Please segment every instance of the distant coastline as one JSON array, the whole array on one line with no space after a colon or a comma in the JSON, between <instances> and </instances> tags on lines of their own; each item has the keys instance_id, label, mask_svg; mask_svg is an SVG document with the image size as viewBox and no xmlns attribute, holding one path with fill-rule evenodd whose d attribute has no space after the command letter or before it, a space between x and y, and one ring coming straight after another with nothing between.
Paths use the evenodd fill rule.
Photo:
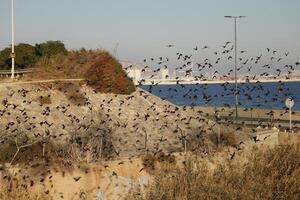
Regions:
<instances>
[{"instance_id":1,"label":"distant coastline","mask_svg":"<svg viewBox=\"0 0 300 200\"><path fill-rule=\"evenodd\" d=\"M228 85L223 82L218 81L208 81L204 82L186 82L180 82L180 84L163 82L165 83L138 86L149 92L178 106L191 106L189 105L198 106L223 107L235 106L234 83L232 80ZM279 79L273 83L269 80L262 81L261 79L260 84L253 83L239 82L239 90L240 92L238 98L240 107L247 108L283 109L285 106L285 101L288 96L292 96L295 100L295 105L292 109L300 111L300 96L299 92L300 81L295 79L289 80L281 80L281 83ZM248 91L251 91L250 95Z\"/></svg>"},{"instance_id":2,"label":"distant coastline","mask_svg":"<svg viewBox=\"0 0 300 200\"><path fill-rule=\"evenodd\" d=\"M204 81L200 80L182 80L170 79L166 80L156 79L152 79L150 80L146 80L141 84L144 85L152 85L156 84L163 85L174 85L179 83L180 84L216 84L231 83L235 83L235 81L233 80L227 80L229 81L221 80L208 80ZM259 82L263 83L267 83L286 82L300 82L300 78L294 78L292 79L268 79L252 80L246 81L248 80L240 80L240 79L236 82L241 83L255 83L259 81ZM136 83L137 85L139 84L137 83Z\"/></svg>"}]
</instances>

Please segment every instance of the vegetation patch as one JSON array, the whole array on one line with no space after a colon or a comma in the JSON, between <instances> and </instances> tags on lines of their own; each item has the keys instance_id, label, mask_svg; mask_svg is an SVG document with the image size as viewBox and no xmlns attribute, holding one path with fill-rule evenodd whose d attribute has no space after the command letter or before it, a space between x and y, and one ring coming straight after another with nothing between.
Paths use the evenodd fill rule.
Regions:
<instances>
[{"instance_id":1,"label":"vegetation patch","mask_svg":"<svg viewBox=\"0 0 300 200\"><path fill-rule=\"evenodd\" d=\"M42 105L52 104L51 96L49 95L45 96L40 96L38 99L38 100L41 106Z\"/></svg>"},{"instance_id":2,"label":"vegetation patch","mask_svg":"<svg viewBox=\"0 0 300 200\"><path fill-rule=\"evenodd\" d=\"M234 131L234 129L223 128L222 130L224 130L219 134L215 132L209 135L209 138L212 143L216 146L227 146L236 147L238 144L238 139Z\"/></svg>"},{"instance_id":3,"label":"vegetation patch","mask_svg":"<svg viewBox=\"0 0 300 200\"><path fill-rule=\"evenodd\" d=\"M153 174L157 168L158 166L158 164L165 164L163 163L173 164L175 165L176 163L175 156L171 155L166 155L166 154L162 152L155 155L150 154L146 154L146 155L142 157L142 163L145 170L146 171L151 174Z\"/></svg>"},{"instance_id":4,"label":"vegetation patch","mask_svg":"<svg viewBox=\"0 0 300 200\"><path fill-rule=\"evenodd\" d=\"M0 149L0 164L2 164L2 166L5 162L9 162L11 158L12 158L15 153L17 149L14 144L13 141L8 141L8 142L1 144ZM5 141L5 138L4 139Z\"/></svg>"},{"instance_id":5,"label":"vegetation patch","mask_svg":"<svg viewBox=\"0 0 300 200\"><path fill-rule=\"evenodd\" d=\"M205 163L194 158L190 158L183 162L183 167L169 166L155 171L155 179L147 190L145 196L139 195L132 191L127 198L129 200L153 200L157 199L172 200L188 200L211 199L239 199L243 200L270 199L299 199L300 191L300 149L299 145L289 145L287 146L280 146L274 149L268 150L255 151L249 159L248 163L235 162L228 160L219 165L213 170Z\"/></svg>"},{"instance_id":6,"label":"vegetation patch","mask_svg":"<svg viewBox=\"0 0 300 200\"><path fill-rule=\"evenodd\" d=\"M65 46L61 41L48 41L48 42L32 45L23 43L16 45L15 49L16 55L16 69L29 69L33 70L33 73L27 74L25 78L21 79L32 80L68 79L83 79L87 81L87 85L93 88L95 92L122 94L130 94L135 91L135 86L124 70L121 65L111 54L106 51L100 50L88 50L82 49L74 51L68 51ZM10 56L11 48L4 48L0 53L0 70L8 70L11 66L11 60Z\"/></svg>"},{"instance_id":7,"label":"vegetation patch","mask_svg":"<svg viewBox=\"0 0 300 200\"><path fill-rule=\"evenodd\" d=\"M72 91L68 93L66 94L68 95L66 95L70 102L78 106L82 106L85 105L86 101L87 103L87 99L84 94L83 94L78 91Z\"/></svg>"},{"instance_id":8,"label":"vegetation patch","mask_svg":"<svg viewBox=\"0 0 300 200\"><path fill-rule=\"evenodd\" d=\"M88 68L84 76L87 81L88 85L94 88L96 92L114 93L125 94L129 94L135 91L135 87L131 79L130 80L125 71L122 68L121 64L118 62L107 52L100 52L92 66Z\"/></svg>"},{"instance_id":9,"label":"vegetation patch","mask_svg":"<svg viewBox=\"0 0 300 200\"><path fill-rule=\"evenodd\" d=\"M23 69L30 68L34 67L37 62L44 58L48 58L59 54L63 55L67 54L67 51L64 44L60 41L49 41L47 42L34 45L33 45L22 43L19 44L15 46L15 51L16 55L15 62L15 68L18 69ZM0 70L9 70L11 67L11 60L10 56L11 50L11 46L0 51Z\"/></svg>"}]
</instances>

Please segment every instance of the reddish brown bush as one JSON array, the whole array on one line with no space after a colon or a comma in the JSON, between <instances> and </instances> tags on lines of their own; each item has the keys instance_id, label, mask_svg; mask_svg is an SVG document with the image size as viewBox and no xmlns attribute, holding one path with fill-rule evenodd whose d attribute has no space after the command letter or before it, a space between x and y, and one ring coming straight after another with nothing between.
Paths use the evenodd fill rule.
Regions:
<instances>
[{"instance_id":1,"label":"reddish brown bush","mask_svg":"<svg viewBox=\"0 0 300 200\"><path fill-rule=\"evenodd\" d=\"M129 94L135 91L135 87L133 83L127 76L126 72L122 68L121 64L115 59L107 52L101 52L97 57L93 65L87 69L87 71L84 76L87 81L89 86L91 86L97 90L95 91L111 93L125 94Z\"/></svg>"},{"instance_id":2,"label":"reddish brown bush","mask_svg":"<svg viewBox=\"0 0 300 200\"><path fill-rule=\"evenodd\" d=\"M34 69L34 73L27 78L31 80L42 79L85 79L88 85L95 89L95 91L99 92L121 94L129 94L135 91L135 87L131 79L127 75L125 71L122 68L121 64L109 53L105 51L96 51L81 49L82 50L69 52L67 55L59 55L49 58L45 58L41 59L36 65Z\"/></svg>"}]
</instances>

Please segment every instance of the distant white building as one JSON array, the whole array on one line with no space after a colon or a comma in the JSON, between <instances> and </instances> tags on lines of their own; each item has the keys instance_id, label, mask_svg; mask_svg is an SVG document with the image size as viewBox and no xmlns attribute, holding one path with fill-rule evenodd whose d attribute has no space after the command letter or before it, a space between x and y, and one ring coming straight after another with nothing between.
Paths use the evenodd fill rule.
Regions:
<instances>
[{"instance_id":1,"label":"distant white building","mask_svg":"<svg viewBox=\"0 0 300 200\"><path fill-rule=\"evenodd\" d=\"M142 80L141 75L141 70L139 69L133 68L129 68L131 69L126 70L128 75L133 81L136 85L137 84L140 83L138 82Z\"/></svg>"},{"instance_id":2,"label":"distant white building","mask_svg":"<svg viewBox=\"0 0 300 200\"><path fill-rule=\"evenodd\" d=\"M141 70L144 66L142 64L129 62L130 61L120 61L124 70L125 70L129 78L130 77L133 81L135 85L139 84L139 82L143 79L144 75L144 72L142 75L142 70Z\"/></svg>"},{"instance_id":3,"label":"distant white building","mask_svg":"<svg viewBox=\"0 0 300 200\"><path fill-rule=\"evenodd\" d=\"M295 70L294 73L295 76L300 76L300 70Z\"/></svg>"},{"instance_id":4,"label":"distant white building","mask_svg":"<svg viewBox=\"0 0 300 200\"><path fill-rule=\"evenodd\" d=\"M169 74L169 70L167 69L161 69L161 77L159 77L163 80L168 79L170 78Z\"/></svg>"}]
</instances>

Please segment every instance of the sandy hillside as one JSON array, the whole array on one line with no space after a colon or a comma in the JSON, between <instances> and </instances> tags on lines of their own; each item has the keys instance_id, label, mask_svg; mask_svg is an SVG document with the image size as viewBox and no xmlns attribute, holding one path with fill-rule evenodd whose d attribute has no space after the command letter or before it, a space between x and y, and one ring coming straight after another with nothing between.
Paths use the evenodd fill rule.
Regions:
<instances>
[{"instance_id":1,"label":"sandy hillside","mask_svg":"<svg viewBox=\"0 0 300 200\"><path fill-rule=\"evenodd\" d=\"M215 127L215 123L206 120L197 113L191 110L184 110L145 92L140 89L131 95L124 95L102 94L96 93L82 82L74 82L70 83L66 82L45 83L9 85L0 87L0 95L1 99L0 112L0 124L3 143L7 141L14 141L17 137L19 145L32 143L40 140L44 142L47 150L47 144L62 145L69 144L73 144L80 148L89 155L83 155L83 157L90 160L94 158L93 152L104 157L138 155L146 151L155 152L162 150L168 152L182 151L183 147L182 136L187 135L194 143L194 138L198 138L199 142L203 142L204 135L210 133Z\"/></svg>"}]
</instances>

